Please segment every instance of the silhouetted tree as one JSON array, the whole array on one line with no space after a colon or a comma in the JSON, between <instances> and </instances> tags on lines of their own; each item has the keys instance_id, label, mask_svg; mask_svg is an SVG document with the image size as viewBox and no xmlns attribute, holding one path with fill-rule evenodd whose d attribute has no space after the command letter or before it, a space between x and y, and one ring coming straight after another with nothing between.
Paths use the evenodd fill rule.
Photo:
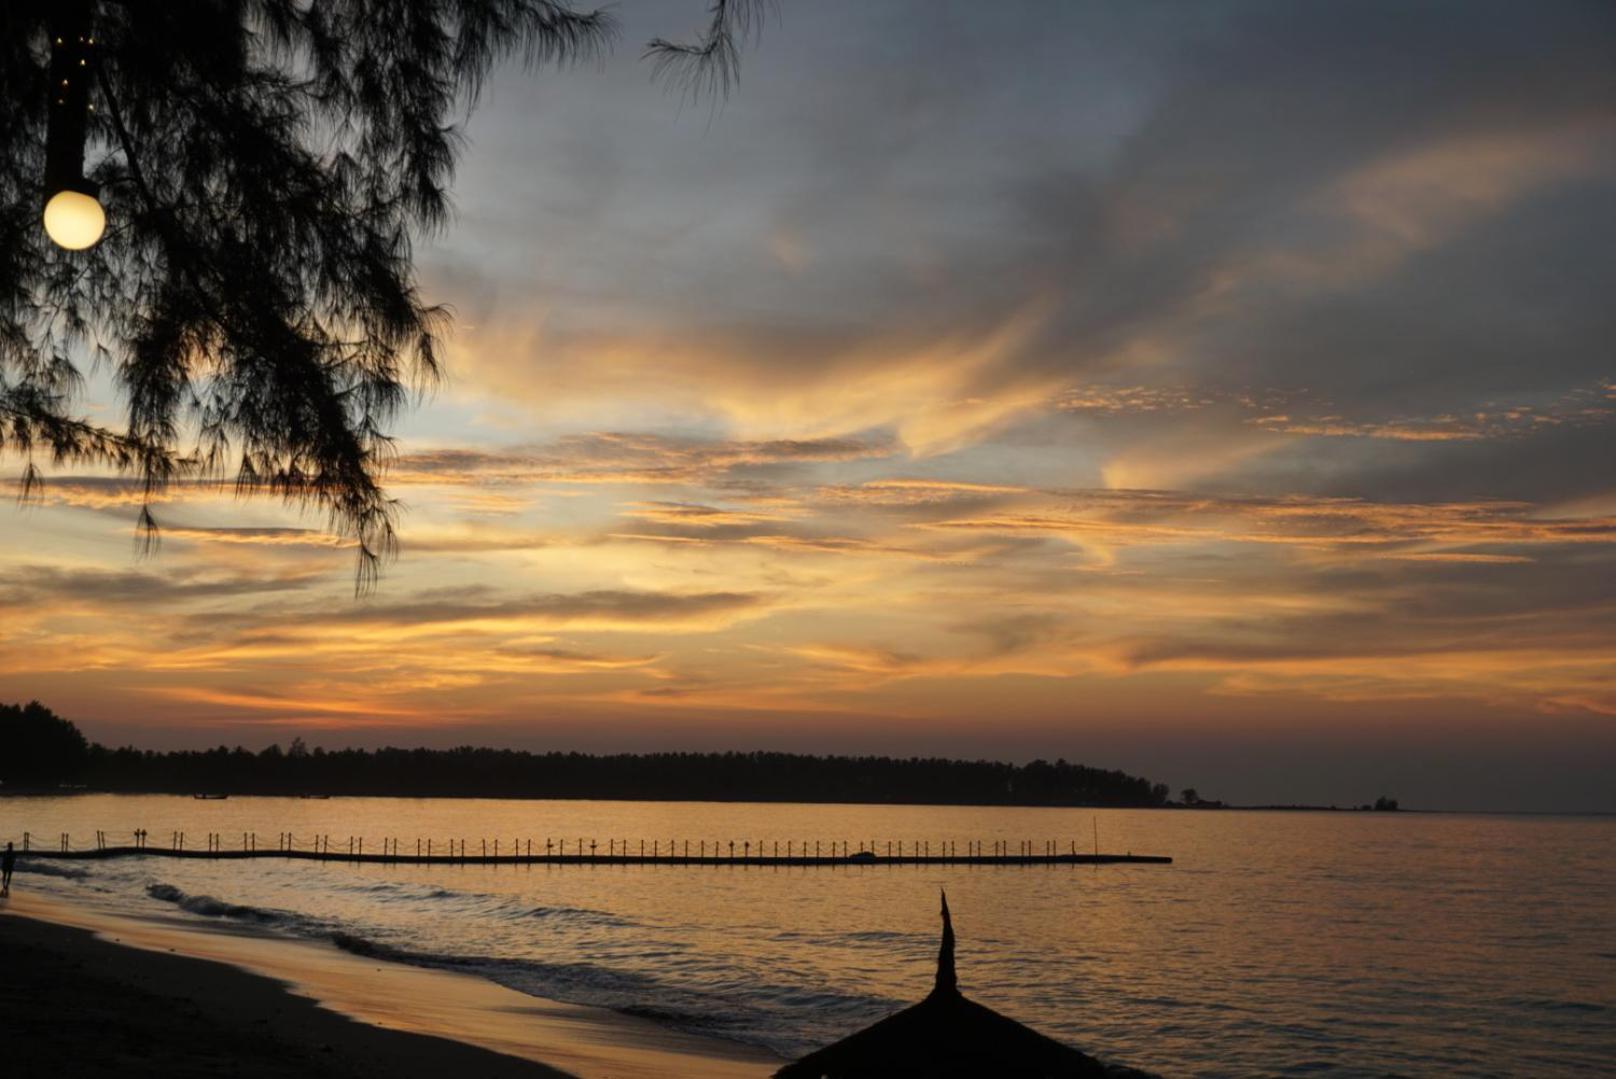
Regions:
<instances>
[{"instance_id":1,"label":"silhouetted tree","mask_svg":"<svg viewBox=\"0 0 1616 1079\"><path fill-rule=\"evenodd\" d=\"M73 723L57 715L36 700L24 705L0 705L0 781L12 786L55 784L78 778L88 760L89 748L86 739Z\"/></svg>"},{"instance_id":2,"label":"silhouetted tree","mask_svg":"<svg viewBox=\"0 0 1616 1079\"><path fill-rule=\"evenodd\" d=\"M138 521L148 542L157 534L149 503L173 481L233 479L238 493L267 493L326 511L333 529L357 542L359 586L369 583L394 544L395 503L381 487L390 420L414 390L430 385L439 371L438 340L447 313L419 295L412 260L415 239L444 226L449 212L447 190L461 140L453 115L472 106L492 65L514 52L529 65L587 57L607 46L615 30L608 14L576 11L560 0L155 0L7 0L0 11L0 287L0 448L25 456L24 494L40 480L34 458L104 464L139 477L146 497ZM64 114L73 121L68 158L85 161L109 213L106 237L89 251L66 252L49 243L40 226L53 108L61 150ZM695 90L729 88L738 67L737 39L760 24L756 0L716 0L706 36L692 45L655 40L647 48L662 73ZM109 362L128 407L122 428L99 427L72 414L80 374L75 349ZM76 32L88 37L88 113L57 106L52 45Z\"/></svg>"},{"instance_id":3,"label":"silhouetted tree","mask_svg":"<svg viewBox=\"0 0 1616 1079\"><path fill-rule=\"evenodd\" d=\"M768 0L712 0L709 6L709 23L698 41L676 43L661 38L653 39L646 48L646 56L653 59L657 76L670 85L681 89L692 99L708 96L715 98L726 96L739 77L742 45L761 30Z\"/></svg>"},{"instance_id":4,"label":"silhouetted tree","mask_svg":"<svg viewBox=\"0 0 1616 1079\"><path fill-rule=\"evenodd\" d=\"M99 789L141 791L440 796L965 804L1157 806L1165 803L1165 787L1122 772L1074 764L1023 766L1000 762L910 758L816 756L766 752L621 754L542 753L465 746L452 749L315 750L299 757L272 747L255 755L239 748L161 753L95 746L83 777Z\"/></svg>"}]
</instances>

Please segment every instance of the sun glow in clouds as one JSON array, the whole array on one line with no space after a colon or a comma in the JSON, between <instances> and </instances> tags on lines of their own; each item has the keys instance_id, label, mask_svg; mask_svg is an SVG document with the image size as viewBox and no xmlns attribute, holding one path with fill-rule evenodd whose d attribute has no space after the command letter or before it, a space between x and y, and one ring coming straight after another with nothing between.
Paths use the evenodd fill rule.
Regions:
<instances>
[{"instance_id":1,"label":"sun glow in clouds","mask_svg":"<svg viewBox=\"0 0 1616 1079\"><path fill-rule=\"evenodd\" d=\"M471 123L454 227L419 253L429 297L457 308L446 387L408 419L387 483L405 505L401 556L372 597L351 599L351 551L318 520L199 485L176 485L158 511L165 542L152 560L129 550L136 486L115 477L57 470L32 506L0 509L0 699L44 699L106 740L261 743L303 729L336 743L482 740L572 748L722 747L1086 757L1171 781L1199 760L1226 760L1230 798L1355 801L1393 772L1451 786L1428 799L1560 806L1563 790L1609 807L1616 561L1615 414L1608 346L1616 160L1608 50L1593 8L1520 9L1458 24L1423 8L1399 12L1399 51L1354 10L1268 6L1182 21L1076 5L1053 12L1049 40L1087 42L1083 63L982 12L937 24L924 4L901 16L939 40L893 39L889 11L805 7L768 39L736 97L712 117L670 109L629 56L535 80L503 72ZM981 77L938 76L937 50L968 52ZM1507 787L1521 760L1553 781ZM118 407L95 382L90 407Z\"/></svg>"}]
</instances>

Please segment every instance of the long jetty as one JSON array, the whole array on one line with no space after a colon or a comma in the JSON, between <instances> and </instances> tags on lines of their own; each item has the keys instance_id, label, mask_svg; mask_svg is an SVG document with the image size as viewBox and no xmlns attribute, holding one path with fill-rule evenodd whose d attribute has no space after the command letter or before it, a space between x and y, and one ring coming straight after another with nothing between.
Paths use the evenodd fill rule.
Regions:
<instances>
[{"instance_id":1,"label":"long jetty","mask_svg":"<svg viewBox=\"0 0 1616 1079\"><path fill-rule=\"evenodd\" d=\"M472 865L729 866L738 867L987 866L1171 864L1171 856L1125 853L1080 852L1074 844L1052 840L939 842L913 841L855 844L844 841L737 841L733 842L652 840L632 848L628 840L476 840L415 840L407 846L397 839L383 839L381 849L366 850L364 837L349 837L335 844L328 835L301 837L281 832L272 845L260 845L257 833L209 833L188 845L185 832L171 832L166 843L151 844L143 831L134 834L132 843L112 843L107 833L97 832L92 846L75 846L66 832L58 835L54 843L41 845L31 833L25 833L18 853L30 859L85 860L139 857L225 860L276 859L343 863L458 866Z\"/></svg>"}]
</instances>

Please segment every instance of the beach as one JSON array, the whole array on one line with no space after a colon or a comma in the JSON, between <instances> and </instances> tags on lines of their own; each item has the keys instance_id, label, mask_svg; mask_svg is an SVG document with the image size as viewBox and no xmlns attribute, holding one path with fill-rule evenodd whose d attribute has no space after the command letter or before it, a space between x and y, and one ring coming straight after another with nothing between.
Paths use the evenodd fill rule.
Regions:
<instances>
[{"instance_id":1,"label":"beach","mask_svg":"<svg viewBox=\"0 0 1616 1079\"><path fill-rule=\"evenodd\" d=\"M191 1076L420 1076L471 1075L525 1079L566 1075L623 1079L678 1074L741 1078L768 1075L781 1061L745 1047L689 1036L610 1011L544 1001L474 977L357 957L320 942L271 939L238 929L125 918L15 892L0 904L0 1014L4 1015L8 1075L99 1074Z\"/></svg>"}]
</instances>

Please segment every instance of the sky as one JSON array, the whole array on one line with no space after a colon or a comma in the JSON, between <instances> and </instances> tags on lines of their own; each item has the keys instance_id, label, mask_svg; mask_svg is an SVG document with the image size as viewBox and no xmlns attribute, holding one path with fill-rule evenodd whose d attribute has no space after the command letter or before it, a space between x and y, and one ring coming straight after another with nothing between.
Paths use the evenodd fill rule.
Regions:
<instances>
[{"instance_id":1,"label":"sky","mask_svg":"<svg viewBox=\"0 0 1616 1079\"><path fill-rule=\"evenodd\" d=\"M1616 10L1604 3L983 3L781 0L722 106L689 102L652 84L640 43L700 31L702 3L620 3L621 41L599 65L497 73L466 125L453 225L417 252L425 294L455 308L445 382L405 419L388 487L404 502L401 554L372 595L353 597L353 555L316 517L199 487L177 487L156 511L165 539L150 558L135 548L136 491L115 477L57 468L35 506L0 505L0 701L39 698L104 742L145 746L487 744L600 751L751 748L1085 761L1242 803L1359 803L1386 794L1425 808L1616 810L1616 193ZM84 412L116 420L118 401L92 388Z\"/></svg>"}]
</instances>

